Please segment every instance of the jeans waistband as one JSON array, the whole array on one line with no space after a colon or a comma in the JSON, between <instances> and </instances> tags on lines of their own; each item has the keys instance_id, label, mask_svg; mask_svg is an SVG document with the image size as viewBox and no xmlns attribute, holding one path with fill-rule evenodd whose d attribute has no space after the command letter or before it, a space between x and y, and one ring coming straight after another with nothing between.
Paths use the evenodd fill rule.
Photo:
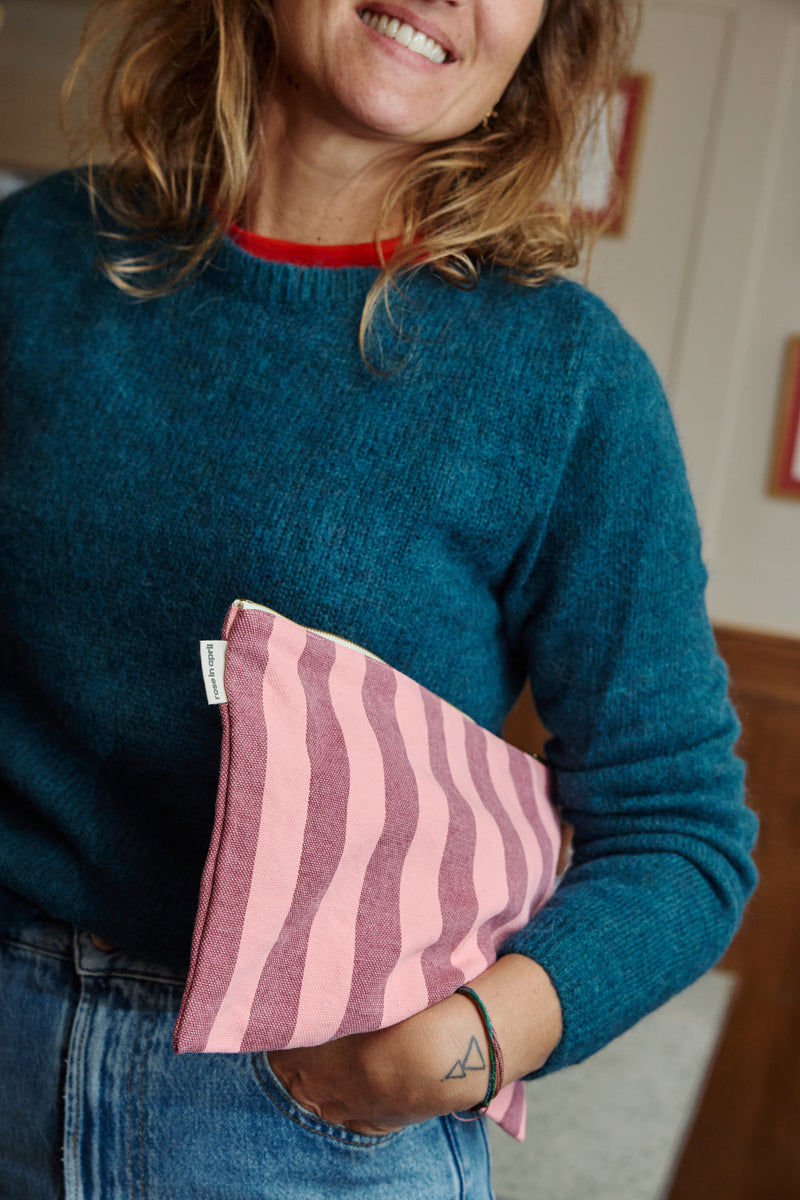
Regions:
<instances>
[{"instance_id":1,"label":"jeans waistband","mask_svg":"<svg viewBox=\"0 0 800 1200\"><path fill-rule=\"evenodd\" d=\"M50 956L71 960L78 975L91 977L116 976L152 981L184 987L186 973L172 965L156 961L119 947L108 950L102 949L92 941L92 931L79 929L69 924L38 913L27 905L19 906L8 904L0 908L0 939Z\"/></svg>"}]
</instances>

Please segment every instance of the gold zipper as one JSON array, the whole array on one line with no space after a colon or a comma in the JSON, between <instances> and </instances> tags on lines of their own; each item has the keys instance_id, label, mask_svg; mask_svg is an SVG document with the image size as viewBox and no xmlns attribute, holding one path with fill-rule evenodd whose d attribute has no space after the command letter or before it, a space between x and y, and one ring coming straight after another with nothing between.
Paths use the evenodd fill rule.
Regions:
<instances>
[{"instance_id":1,"label":"gold zipper","mask_svg":"<svg viewBox=\"0 0 800 1200\"><path fill-rule=\"evenodd\" d=\"M352 648L374 660L388 666L381 658L358 644L326 631L309 626L301 625L307 632L311 632L323 637L332 642ZM289 619L269 607L249 600L237 599L236 603L241 610L254 609L264 611L289 621Z\"/></svg>"},{"instance_id":2,"label":"gold zipper","mask_svg":"<svg viewBox=\"0 0 800 1200\"><path fill-rule=\"evenodd\" d=\"M293 622L308 632L314 633L334 643L349 647L384 665L389 666L383 659L358 644L323 630ZM235 602L240 610L260 610L285 620L291 620L270 607L256 602L237 598ZM440 696L439 699L472 724L477 724L473 718ZM547 765L547 759L535 752L526 752L529 756Z\"/></svg>"}]
</instances>

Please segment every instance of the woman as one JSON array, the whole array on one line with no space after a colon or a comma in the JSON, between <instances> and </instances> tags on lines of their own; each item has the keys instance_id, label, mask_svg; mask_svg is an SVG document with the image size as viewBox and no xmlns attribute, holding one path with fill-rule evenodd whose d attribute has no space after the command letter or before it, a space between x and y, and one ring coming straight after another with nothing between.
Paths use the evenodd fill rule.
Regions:
<instances>
[{"instance_id":1,"label":"woman","mask_svg":"<svg viewBox=\"0 0 800 1200\"><path fill-rule=\"evenodd\" d=\"M491 1016L509 1080L550 1072L586 1057L708 968L728 944L753 883L753 819L742 804L741 765L731 754L737 730L704 609L698 532L671 421L652 367L602 304L558 273L575 262L579 238L570 218L576 157L587 120L620 71L628 41L623 0L375 0L122 0L111 12L116 41L100 95L113 162L85 180L60 175L2 207L3 521L2 621L10 658L2 707L4 977L0 1075L18 1114L1 1135L3 1186L17 1197L87 1196L490 1196L484 1124L447 1115L482 1104L491 1052L478 1006L459 994L390 1029L269 1056L171 1055L171 1045L215 791L219 734L197 688L196 638L215 634L229 601L241 594L361 644L496 731L528 673L549 742L559 804L575 831L575 862L555 895L472 985ZM476 1037L487 1069L455 1072ZM90 47L112 36L99 3Z\"/></svg>"}]
</instances>

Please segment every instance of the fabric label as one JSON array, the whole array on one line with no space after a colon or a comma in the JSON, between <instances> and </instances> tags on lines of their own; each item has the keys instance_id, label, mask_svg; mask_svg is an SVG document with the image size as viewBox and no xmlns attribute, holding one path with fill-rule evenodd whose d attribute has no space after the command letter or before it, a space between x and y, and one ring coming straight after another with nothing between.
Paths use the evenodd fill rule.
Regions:
<instances>
[{"instance_id":1,"label":"fabric label","mask_svg":"<svg viewBox=\"0 0 800 1200\"><path fill-rule=\"evenodd\" d=\"M202 671L209 705L218 705L228 702L224 684L225 659L227 647L227 641L223 640L203 641L200 644Z\"/></svg>"}]
</instances>

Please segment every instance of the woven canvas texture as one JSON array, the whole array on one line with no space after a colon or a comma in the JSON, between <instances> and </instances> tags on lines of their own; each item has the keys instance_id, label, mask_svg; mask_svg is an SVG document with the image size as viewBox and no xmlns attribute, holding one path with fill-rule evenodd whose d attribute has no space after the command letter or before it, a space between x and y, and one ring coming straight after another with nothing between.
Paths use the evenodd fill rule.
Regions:
<instances>
[{"instance_id":1,"label":"woven canvas texture","mask_svg":"<svg viewBox=\"0 0 800 1200\"><path fill-rule=\"evenodd\" d=\"M342 644L263 609L235 606L228 612L222 755L215 824L202 882L189 977L175 1033L176 1051L237 1052L304 1046L391 1025L447 997L495 961L497 945L522 926L552 893L560 839L559 822L549 800L546 766L508 745L406 676L351 645ZM524 1087L512 1083L494 1100L489 1114L519 1138L524 1127Z\"/></svg>"}]
</instances>

